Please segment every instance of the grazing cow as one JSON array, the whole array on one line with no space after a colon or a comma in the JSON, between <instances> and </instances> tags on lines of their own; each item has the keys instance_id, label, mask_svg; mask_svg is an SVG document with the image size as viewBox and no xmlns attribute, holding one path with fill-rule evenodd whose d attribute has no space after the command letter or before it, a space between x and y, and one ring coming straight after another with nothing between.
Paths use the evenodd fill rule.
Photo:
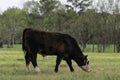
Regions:
<instances>
[{"instance_id":1,"label":"grazing cow","mask_svg":"<svg viewBox=\"0 0 120 80\"><path fill-rule=\"evenodd\" d=\"M87 56L84 56L77 43L75 39L72 37L66 34L58 33L47 32L35 30L30 28L28 28L23 31L23 42L22 44L23 50L25 54L25 58L27 70L29 71L29 65L30 61L31 61L34 67L36 72L39 72L40 71L38 67L36 57L37 59L37 53L41 54L42 56L51 55L55 55L57 56L56 61L55 72L58 72L58 68L60 63L62 59L65 60L69 67L72 73L75 70L73 69L71 60L74 60L78 65L80 67L85 71L89 72L90 71L89 66L89 62L87 58Z\"/></svg>"}]
</instances>

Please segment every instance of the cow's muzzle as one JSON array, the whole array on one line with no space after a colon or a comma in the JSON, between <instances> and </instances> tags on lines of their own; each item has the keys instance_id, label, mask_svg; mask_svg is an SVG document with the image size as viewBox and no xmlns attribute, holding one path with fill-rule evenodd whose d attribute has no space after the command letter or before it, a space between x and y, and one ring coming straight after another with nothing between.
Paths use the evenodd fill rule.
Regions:
<instances>
[{"instance_id":1,"label":"cow's muzzle","mask_svg":"<svg viewBox=\"0 0 120 80\"><path fill-rule=\"evenodd\" d=\"M91 70L89 65L83 65L85 66L80 66L82 70L86 71L87 72L91 72L93 70Z\"/></svg>"}]
</instances>

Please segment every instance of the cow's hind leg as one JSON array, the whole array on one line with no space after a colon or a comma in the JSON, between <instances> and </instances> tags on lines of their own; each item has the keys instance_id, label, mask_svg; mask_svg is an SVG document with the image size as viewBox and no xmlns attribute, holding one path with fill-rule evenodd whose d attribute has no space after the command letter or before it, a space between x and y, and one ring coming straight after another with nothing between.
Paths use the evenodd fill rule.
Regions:
<instances>
[{"instance_id":1,"label":"cow's hind leg","mask_svg":"<svg viewBox=\"0 0 120 80\"><path fill-rule=\"evenodd\" d=\"M30 72L30 68L29 65L31 60L30 59L30 54L27 52L26 51L25 57L26 67L26 71L29 72Z\"/></svg>"},{"instance_id":2,"label":"cow's hind leg","mask_svg":"<svg viewBox=\"0 0 120 80\"><path fill-rule=\"evenodd\" d=\"M61 61L63 57L62 55L58 55L56 61L55 72L58 72L58 68Z\"/></svg>"},{"instance_id":3,"label":"cow's hind leg","mask_svg":"<svg viewBox=\"0 0 120 80\"><path fill-rule=\"evenodd\" d=\"M31 56L31 61L35 69L35 72L40 72L40 70L37 64L37 53L33 54Z\"/></svg>"}]
</instances>

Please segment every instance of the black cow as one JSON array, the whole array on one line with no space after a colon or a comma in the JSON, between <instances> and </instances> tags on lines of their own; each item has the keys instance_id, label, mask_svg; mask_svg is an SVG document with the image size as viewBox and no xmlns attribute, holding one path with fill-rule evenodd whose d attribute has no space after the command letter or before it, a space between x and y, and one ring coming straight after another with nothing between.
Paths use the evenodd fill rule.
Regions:
<instances>
[{"instance_id":1,"label":"black cow","mask_svg":"<svg viewBox=\"0 0 120 80\"><path fill-rule=\"evenodd\" d=\"M28 28L23 31L23 42L22 44L23 50L25 54L25 58L27 70L29 71L29 65L30 61L31 61L34 67L36 72L39 72L40 71L38 67L36 57L37 59L37 53L39 53L43 56L50 55L55 55L57 56L56 61L55 72L58 72L58 68L60 63L62 59L66 61L72 73L75 70L73 69L71 60L74 60L78 65L79 66L85 71L89 72L90 71L89 66L89 62L87 58L87 56L84 56L77 43L75 39L72 37L66 34L58 33L47 32L35 30L30 28Z\"/></svg>"}]
</instances>

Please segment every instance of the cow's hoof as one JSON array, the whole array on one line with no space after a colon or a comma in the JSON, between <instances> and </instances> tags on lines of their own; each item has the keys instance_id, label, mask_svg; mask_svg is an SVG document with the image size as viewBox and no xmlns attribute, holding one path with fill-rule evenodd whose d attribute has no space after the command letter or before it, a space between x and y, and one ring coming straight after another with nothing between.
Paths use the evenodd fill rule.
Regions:
<instances>
[{"instance_id":1,"label":"cow's hoof","mask_svg":"<svg viewBox=\"0 0 120 80\"><path fill-rule=\"evenodd\" d=\"M73 72L74 72L74 68L73 70L70 71Z\"/></svg>"},{"instance_id":2,"label":"cow's hoof","mask_svg":"<svg viewBox=\"0 0 120 80\"><path fill-rule=\"evenodd\" d=\"M56 74L58 71L56 68L55 70Z\"/></svg>"},{"instance_id":3,"label":"cow's hoof","mask_svg":"<svg viewBox=\"0 0 120 80\"><path fill-rule=\"evenodd\" d=\"M31 72L31 70L29 66L26 67L26 72Z\"/></svg>"},{"instance_id":4,"label":"cow's hoof","mask_svg":"<svg viewBox=\"0 0 120 80\"><path fill-rule=\"evenodd\" d=\"M36 73L40 72L40 69L38 67L35 67L35 72L38 72Z\"/></svg>"}]
</instances>

